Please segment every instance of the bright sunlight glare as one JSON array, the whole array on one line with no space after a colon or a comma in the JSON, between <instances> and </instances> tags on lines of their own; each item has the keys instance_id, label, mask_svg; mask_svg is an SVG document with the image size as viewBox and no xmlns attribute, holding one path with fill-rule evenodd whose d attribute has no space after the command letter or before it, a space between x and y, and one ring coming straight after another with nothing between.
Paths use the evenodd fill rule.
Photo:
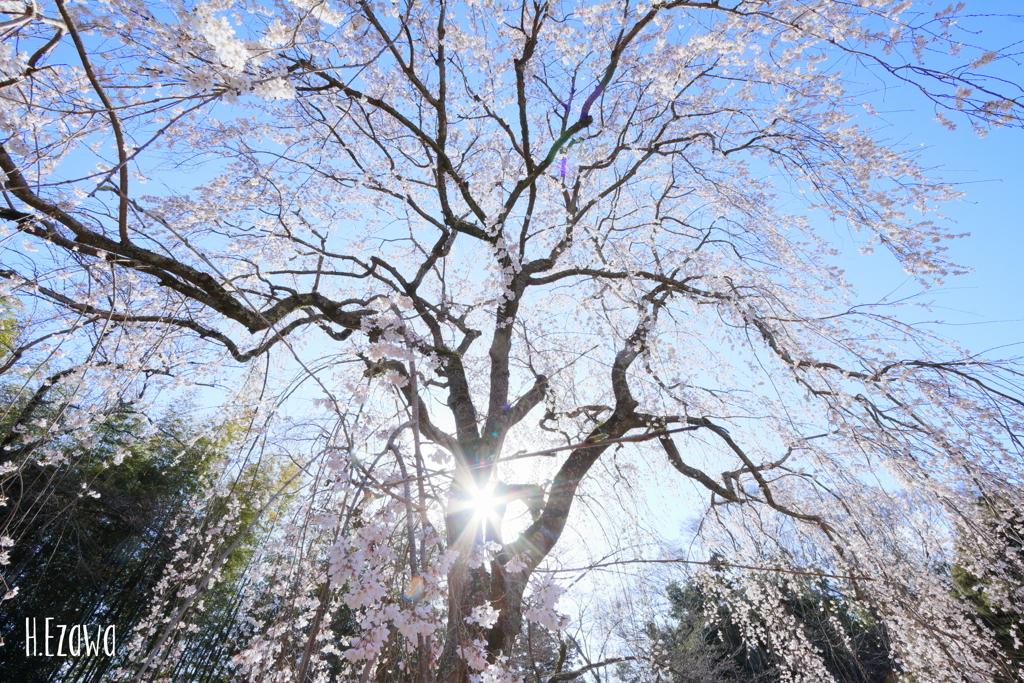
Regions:
<instances>
[{"instance_id":1,"label":"bright sunlight glare","mask_svg":"<svg viewBox=\"0 0 1024 683\"><path fill-rule=\"evenodd\" d=\"M487 518L494 514L497 506L497 500L494 495L494 484L488 484L482 488L478 488L473 494L471 500L471 505L477 518L482 520Z\"/></svg>"}]
</instances>

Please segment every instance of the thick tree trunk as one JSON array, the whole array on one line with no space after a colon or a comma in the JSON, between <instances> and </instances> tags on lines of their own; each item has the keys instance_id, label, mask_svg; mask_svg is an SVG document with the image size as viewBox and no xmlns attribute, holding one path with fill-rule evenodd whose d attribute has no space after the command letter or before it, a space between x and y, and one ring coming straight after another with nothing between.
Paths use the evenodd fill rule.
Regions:
<instances>
[{"instance_id":1,"label":"thick tree trunk","mask_svg":"<svg viewBox=\"0 0 1024 683\"><path fill-rule=\"evenodd\" d=\"M448 617L445 644L438 662L436 683L467 683L470 672L465 659L462 655L462 648L468 647L472 642L473 626L465 621L475 605L481 604L487 591L489 575L480 568L471 570L469 560L479 542L472 509L459 509L459 498L453 498L446 520L448 547L458 550L458 555L448 575Z\"/></svg>"},{"instance_id":2,"label":"thick tree trunk","mask_svg":"<svg viewBox=\"0 0 1024 683\"><path fill-rule=\"evenodd\" d=\"M475 640L483 641L491 659L496 655L509 655L521 631L522 623L522 600L528 576L525 572L514 575L506 574L501 563L509 558L500 555L494 560L475 567L470 567L470 560L486 539L500 543L500 518L490 525L485 536L481 531L481 520L477 519L475 511L460 504L459 497L455 497L446 516L448 547L457 549L459 554L448 575L448 620L445 645L438 662L436 683L467 683L469 675L473 672L467 664L461 649L472 646ZM475 607L488 603L499 612L497 624L488 629L466 621Z\"/></svg>"}]
</instances>

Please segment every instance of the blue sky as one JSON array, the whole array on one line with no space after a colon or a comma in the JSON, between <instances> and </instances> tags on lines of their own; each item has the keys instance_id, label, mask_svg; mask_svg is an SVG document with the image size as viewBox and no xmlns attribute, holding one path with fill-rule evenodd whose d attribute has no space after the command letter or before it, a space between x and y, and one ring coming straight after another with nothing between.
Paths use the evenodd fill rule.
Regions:
<instances>
[{"instance_id":1,"label":"blue sky","mask_svg":"<svg viewBox=\"0 0 1024 683\"><path fill-rule=\"evenodd\" d=\"M970 274L948 278L943 286L925 293L921 299L936 301L935 318L944 318L953 324L941 326L942 333L959 341L976 351L1024 340L1024 282L1021 277L1020 261L1024 250L1024 171L1020 165L1024 153L1024 132L1013 130L998 130L981 139L967 128L953 132L947 131L919 113L912 117L903 114L891 116L894 128L929 146L922 153L929 166L934 165L941 177L957 184L967 194L963 199L944 208L954 232L968 232L971 236L947 243L954 262L974 268ZM887 253L864 256L852 251L840 260L865 300L888 296L892 300L922 291L913 279L903 273Z\"/></svg>"},{"instance_id":2,"label":"blue sky","mask_svg":"<svg viewBox=\"0 0 1024 683\"><path fill-rule=\"evenodd\" d=\"M942 287L923 294L920 298L936 302L932 317L921 312L906 318L915 320L944 319L949 323L933 328L976 351L1024 341L1024 286L1020 264L1024 249L1024 131L998 128L980 139L962 119L956 131L949 131L933 119L932 106L920 94L905 87L893 87L871 94L871 101L887 125L878 133L911 148L920 148L922 164L937 177L957 185L967 196L943 208L952 233L970 233L970 237L947 242L953 262L974 268L970 274L948 278ZM881 250L870 256L859 255L849 235L837 230L833 236L845 251L839 262L859 291L861 301L901 298L921 292L921 287L899 269L893 258ZM1024 49L1018 42L1024 41L1024 19L997 15L1024 11L1021 0L977 0L968 3L968 12L991 13L962 23L967 28L979 30L976 43L1012 52ZM1020 66L1008 59L991 64L994 73L1020 84ZM1002 349L992 355L1024 355L1024 347Z\"/></svg>"},{"instance_id":3,"label":"blue sky","mask_svg":"<svg viewBox=\"0 0 1024 683\"><path fill-rule=\"evenodd\" d=\"M883 248L870 255L860 255L857 248L866 241L866 235L852 235L841 225L816 220L813 225L843 253L836 260L856 289L855 302L893 301L916 295L917 300L934 302L931 313L920 310L896 310L898 317L906 321L945 321L928 327L974 352L991 350L990 357L1024 356L1024 269L1019 265L1024 255L1024 130L997 129L980 138L965 120L956 117L957 130L949 131L934 119L933 106L915 89L891 84L866 96L881 115L857 121L862 127L879 127L878 136L920 152L920 162L934 177L954 184L966 194L962 200L944 206L942 212L951 233L970 233L969 237L946 242L952 262L975 269L969 274L947 278L942 286L926 291ZM687 553L691 534L685 525L702 507L703 492L682 486L659 482L658 491L651 491L650 502L663 531ZM975 42L998 50L1024 40L1024 19L989 16L979 18L969 27L980 30ZM977 0L969 4L968 11L1024 12L1024 0ZM1015 83L1023 83L1019 66L1008 61L992 63L993 71ZM603 547L589 537L585 543L598 555ZM653 549L637 549L634 556L657 554Z\"/></svg>"}]
</instances>

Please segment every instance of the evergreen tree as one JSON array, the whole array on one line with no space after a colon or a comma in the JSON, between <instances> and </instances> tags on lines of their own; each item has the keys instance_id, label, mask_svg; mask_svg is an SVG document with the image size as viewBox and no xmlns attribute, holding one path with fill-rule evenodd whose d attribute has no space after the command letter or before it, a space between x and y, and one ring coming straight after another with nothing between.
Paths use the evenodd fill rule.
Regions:
<instances>
[{"instance_id":1,"label":"evergreen tree","mask_svg":"<svg viewBox=\"0 0 1024 683\"><path fill-rule=\"evenodd\" d=\"M739 615L734 608L711 598L697 583L671 583L666 590L669 607L667 624L648 624L647 635L653 646L649 656L660 681L667 683L780 683L787 680L786 669L778 654L763 641L753 642L746 637L740 623L745 618L757 619L755 614ZM782 606L792 616L836 683L880 683L893 680L894 671L884 628L870 615L840 599L827 580L777 584L784 594ZM636 666L627 665L620 667L625 676L637 681Z\"/></svg>"},{"instance_id":2,"label":"evergreen tree","mask_svg":"<svg viewBox=\"0 0 1024 683\"><path fill-rule=\"evenodd\" d=\"M1003 670L994 679L995 683L1013 683L1024 679L1024 611L1016 607L1019 603L1013 597L1024 592L1024 576L1018 568L1012 568L1007 573L1010 581L991 581L970 571L965 563L956 563L950 569L954 592L969 603L978 615L982 627L992 632L1002 651L1006 654ZM1013 556L1019 557L1024 547L1024 513L1004 504L1000 505L981 501L980 506L983 510L980 532L995 537L996 543L1003 546L1002 560L1010 563Z\"/></svg>"},{"instance_id":3,"label":"evergreen tree","mask_svg":"<svg viewBox=\"0 0 1024 683\"><path fill-rule=\"evenodd\" d=\"M29 459L23 463L19 475L4 482L5 492L13 503L2 510L5 514L0 523L7 533L20 539L11 555L7 581L19 587L18 599L6 602L0 617L0 632L7 645L0 650L0 664L7 673L25 682L51 680L63 669L61 680L100 680L109 663L105 658L92 658L76 663L60 658L26 657L23 647L25 619L51 617L59 624L114 625L123 638L146 612L150 592L171 556L172 540L168 534L170 523L181 515L185 504L209 485L210 467L224 455L224 444L200 435L208 426L189 427L182 416L169 416L162 420L157 434L137 440L143 426L136 415L120 411L102 427L98 444L65 443L69 462L63 466L42 466ZM65 668L70 664L75 673L72 679Z\"/></svg>"}]
</instances>

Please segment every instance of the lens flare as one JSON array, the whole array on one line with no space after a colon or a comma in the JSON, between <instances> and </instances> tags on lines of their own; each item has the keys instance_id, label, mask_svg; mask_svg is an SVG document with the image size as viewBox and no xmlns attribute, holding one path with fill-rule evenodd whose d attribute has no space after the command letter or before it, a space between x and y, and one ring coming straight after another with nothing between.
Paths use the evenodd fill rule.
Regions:
<instances>
[{"instance_id":1,"label":"lens flare","mask_svg":"<svg viewBox=\"0 0 1024 683\"><path fill-rule=\"evenodd\" d=\"M418 576L413 576L409 581L403 591L403 597L406 601L415 602L422 596L425 584L422 578Z\"/></svg>"}]
</instances>

